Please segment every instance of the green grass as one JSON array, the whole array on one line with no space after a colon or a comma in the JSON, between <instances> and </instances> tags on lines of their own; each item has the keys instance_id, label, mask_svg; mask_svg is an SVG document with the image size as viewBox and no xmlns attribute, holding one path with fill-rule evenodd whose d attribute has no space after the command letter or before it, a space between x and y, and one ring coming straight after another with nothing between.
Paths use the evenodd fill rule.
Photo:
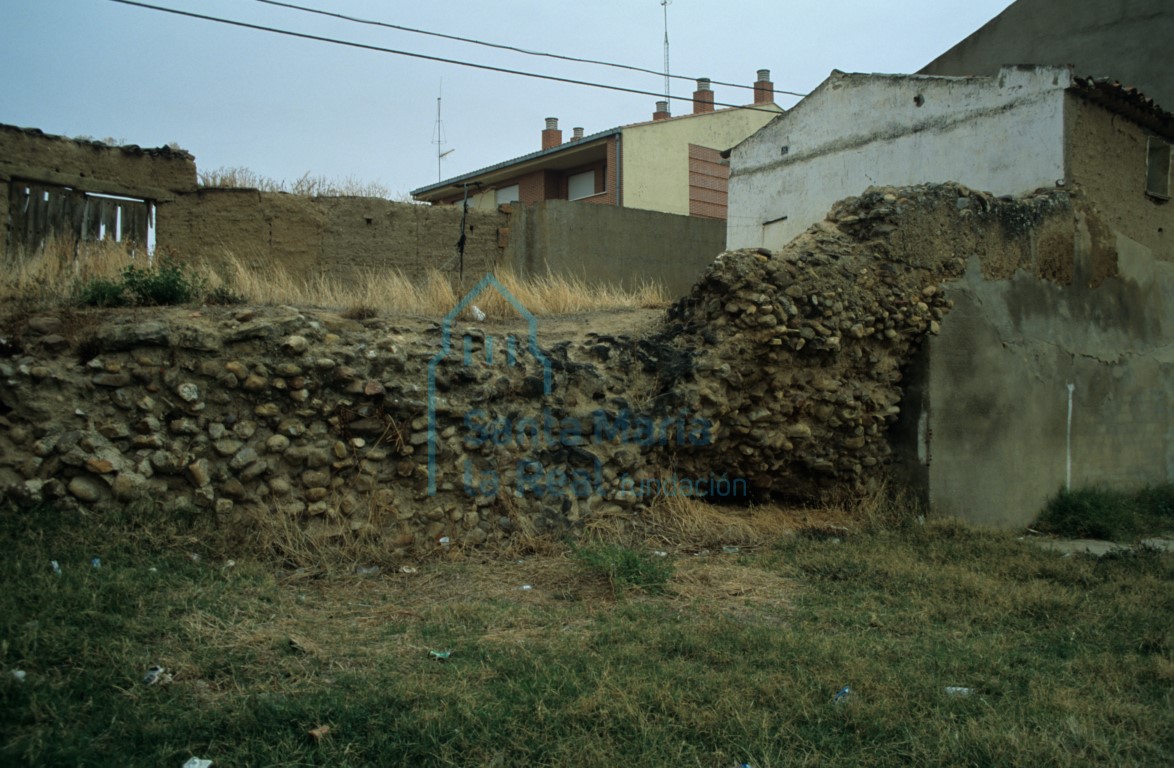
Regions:
<instances>
[{"instance_id":1,"label":"green grass","mask_svg":"<svg viewBox=\"0 0 1174 768\"><path fill-rule=\"evenodd\" d=\"M1037 523L1039 530L1067 536L1093 538L1117 541L1129 541L1147 534L1162 534L1174 531L1174 483L1144 488L1139 491L1121 491L1102 488L1085 488L1061 491L1048 502Z\"/></svg>"},{"instance_id":2,"label":"green grass","mask_svg":"<svg viewBox=\"0 0 1174 768\"><path fill-rule=\"evenodd\" d=\"M44 508L0 511L0 566L0 765L179 766L192 754L215 760L215 766L343 766L356 765L640 766L994 765L1170 765L1174 760L1173 558L1147 551L1111 558L1060 557L1004 535L945 524L824 540L796 536L761 551L696 556L674 553L660 594L628 589L618 595L572 549L524 559L455 554L418 564L418 574L402 574L390 566L374 579L334 566L292 573L262 554L237 550L193 515L179 522L140 509L114 521ZM155 662L175 675L167 685L145 686L140 677ZM853 688L846 704L833 704L833 694L846 683ZM317 743L307 731L328 724L331 734ZM973 688L971 696L950 697L946 685ZM429 650L452 650L449 661L436 661ZM23 684L10 677L12 668L28 673Z\"/></svg>"},{"instance_id":3,"label":"green grass","mask_svg":"<svg viewBox=\"0 0 1174 768\"><path fill-rule=\"evenodd\" d=\"M603 577L618 597L626 591L634 589L653 594L663 593L673 571L672 563L664 558L645 552L641 552L625 546L602 543L593 543L572 548L572 554L584 566L587 573Z\"/></svg>"}]
</instances>

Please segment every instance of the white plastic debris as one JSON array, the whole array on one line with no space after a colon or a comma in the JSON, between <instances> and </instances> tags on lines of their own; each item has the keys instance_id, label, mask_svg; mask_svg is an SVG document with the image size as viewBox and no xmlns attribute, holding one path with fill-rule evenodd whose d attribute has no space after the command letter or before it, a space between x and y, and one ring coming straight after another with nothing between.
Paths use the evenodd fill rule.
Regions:
<instances>
[{"instance_id":1,"label":"white plastic debris","mask_svg":"<svg viewBox=\"0 0 1174 768\"><path fill-rule=\"evenodd\" d=\"M845 685L840 689L836 693L833 700L834 704L845 704L852 692L849 685Z\"/></svg>"},{"instance_id":2,"label":"white plastic debris","mask_svg":"<svg viewBox=\"0 0 1174 768\"><path fill-rule=\"evenodd\" d=\"M668 556L667 551L658 550L654 550L652 553L654 556L663 558Z\"/></svg>"},{"instance_id":3,"label":"white plastic debris","mask_svg":"<svg viewBox=\"0 0 1174 768\"><path fill-rule=\"evenodd\" d=\"M24 682L27 676L25 670L16 669L11 670L11 675L16 681L20 682Z\"/></svg>"},{"instance_id":4,"label":"white plastic debris","mask_svg":"<svg viewBox=\"0 0 1174 768\"><path fill-rule=\"evenodd\" d=\"M525 584L516 588L517 590L522 591L530 591L534 588L529 584Z\"/></svg>"},{"instance_id":5,"label":"white plastic debris","mask_svg":"<svg viewBox=\"0 0 1174 768\"><path fill-rule=\"evenodd\" d=\"M164 668L158 665L151 665L142 678L143 683L147 685L154 685L164 680L168 677Z\"/></svg>"},{"instance_id":6,"label":"white plastic debris","mask_svg":"<svg viewBox=\"0 0 1174 768\"><path fill-rule=\"evenodd\" d=\"M449 536L444 536L437 539L440 546L446 547L451 544L451 540Z\"/></svg>"},{"instance_id":7,"label":"white plastic debris","mask_svg":"<svg viewBox=\"0 0 1174 768\"><path fill-rule=\"evenodd\" d=\"M487 316L479 307L475 305L471 305L471 313L477 322L481 322L485 320Z\"/></svg>"},{"instance_id":8,"label":"white plastic debris","mask_svg":"<svg viewBox=\"0 0 1174 768\"><path fill-rule=\"evenodd\" d=\"M379 565L365 566L356 565L355 570L356 575L367 576L376 575L380 573L381 569Z\"/></svg>"},{"instance_id":9,"label":"white plastic debris","mask_svg":"<svg viewBox=\"0 0 1174 768\"><path fill-rule=\"evenodd\" d=\"M210 768L213 764L213 760L204 759L197 757L193 757L186 761L181 768Z\"/></svg>"},{"instance_id":10,"label":"white plastic debris","mask_svg":"<svg viewBox=\"0 0 1174 768\"><path fill-rule=\"evenodd\" d=\"M963 697L973 695L973 689L968 687L954 686L947 686L943 689L947 695L955 697Z\"/></svg>"},{"instance_id":11,"label":"white plastic debris","mask_svg":"<svg viewBox=\"0 0 1174 768\"><path fill-rule=\"evenodd\" d=\"M51 565L52 571L59 576L63 573L57 560L51 560Z\"/></svg>"},{"instance_id":12,"label":"white plastic debris","mask_svg":"<svg viewBox=\"0 0 1174 768\"><path fill-rule=\"evenodd\" d=\"M408 574L416 574L418 571L418 569L412 566L405 565L400 568L401 573Z\"/></svg>"}]
</instances>

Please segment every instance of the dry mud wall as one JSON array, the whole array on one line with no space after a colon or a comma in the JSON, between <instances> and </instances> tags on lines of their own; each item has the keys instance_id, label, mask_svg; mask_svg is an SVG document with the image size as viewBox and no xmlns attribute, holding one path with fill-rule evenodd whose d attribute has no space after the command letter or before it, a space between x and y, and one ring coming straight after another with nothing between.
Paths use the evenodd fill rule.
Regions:
<instances>
[{"instance_id":1,"label":"dry mud wall","mask_svg":"<svg viewBox=\"0 0 1174 768\"><path fill-rule=\"evenodd\" d=\"M202 189L159 208L159 242L183 256L219 264L232 257L262 271L269 266L279 267L296 279L311 282L324 278L343 283L365 280L373 274L397 271L417 281L433 269L456 270L462 213L460 206L425 206L364 197L310 197L245 189ZM498 211L468 211L465 229L465 273L479 276L496 267L505 244L501 237L509 217Z\"/></svg>"},{"instance_id":2,"label":"dry mud wall","mask_svg":"<svg viewBox=\"0 0 1174 768\"><path fill-rule=\"evenodd\" d=\"M8 318L0 347L0 485L10 497L105 508L141 500L199 508L232 524L294 523L315 537L375 536L398 554L436 547L441 540L476 546L527 531L563 531L599 515L622 519L668 493L739 502L770 496L811 501L833 491L866 492L895 475L912 484L933 507L983 522L1018 524L1038 511L1038 489L1063 483L1065 439L1080 447L1073 474L1083 483L1170 479L1171 281L1167 266L1120 252L1073 193L1052 191L1011 202L951 185L876 190L840 203L825 220L778 253L743 251L725 253L686 297L640 334L619 332L613 321L538 319L535 324L375 318L358 322L327 312L289 308L182 308ZM1067 435L1055 392L1076 375L1076 419ZM1116 455L1128 439L1145 450Z\"/></svg>"}]
</instances>

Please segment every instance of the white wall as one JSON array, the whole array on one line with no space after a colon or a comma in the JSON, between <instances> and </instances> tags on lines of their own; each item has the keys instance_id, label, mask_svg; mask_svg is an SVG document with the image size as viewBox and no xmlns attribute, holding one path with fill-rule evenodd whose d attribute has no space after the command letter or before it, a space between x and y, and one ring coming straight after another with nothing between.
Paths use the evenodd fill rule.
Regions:
<instances>
[{"instance_id":1,"label":"white wall","mask_svg":"<svg viewBox=\"0 0 1174 768\"><path fill-rule=\"evenodd\" d=\"M835 73L799 104L736 147L732 152L727 239L728 248L755 247L780 248L815 222L821 221L835 201L861 193L870 186L955 181L976 189L1001 194L1022 194L1066 178L1064 163L1064 91L1072 82L1067 68L1004 69L994 78L956 78Z\"/></svg>"}]
</instances>

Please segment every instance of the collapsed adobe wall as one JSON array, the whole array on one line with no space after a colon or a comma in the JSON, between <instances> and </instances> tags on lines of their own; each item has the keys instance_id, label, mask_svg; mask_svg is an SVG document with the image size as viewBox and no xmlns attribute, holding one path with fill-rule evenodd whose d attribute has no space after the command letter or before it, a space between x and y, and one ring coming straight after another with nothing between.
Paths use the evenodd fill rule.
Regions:
<instances>
[{"instance_id":1,"label":"collapsed adobe wall","mask_svg":"<svg viewBox=\"0 0 1174 768\"><path fill-rule=\"evenodd\" d=\"M25 243L40 243L45 236L72 231L74 237L84 231L91 235L95 217L114 225L114 204L136 219L135 234L143 237L154 206L196 189L197 176L194 158L186 151L169 147L145 148L134 145L114 146L101 142L48 135L40 131L0 124L0 262ZM86 193L130 198L144 201L133 205L127 201L87 200Z\"/></svg>"},{"instance_id":2,"label":"collapsed adobe wall","mask_svg":"<svg viewBox=\"0 0 1174 768\"><path fill-rule=\"evenodd\" d=\"M195 190L197 181L196 169L193 156L184 150L167 147L145 148L134 145L114 146L101 142L50 135L35 129L26 129L0 124L0 182L15 179L32 180L78 187L96 192L166 200L177 193Z\"/></svg>"}]
</instances>

